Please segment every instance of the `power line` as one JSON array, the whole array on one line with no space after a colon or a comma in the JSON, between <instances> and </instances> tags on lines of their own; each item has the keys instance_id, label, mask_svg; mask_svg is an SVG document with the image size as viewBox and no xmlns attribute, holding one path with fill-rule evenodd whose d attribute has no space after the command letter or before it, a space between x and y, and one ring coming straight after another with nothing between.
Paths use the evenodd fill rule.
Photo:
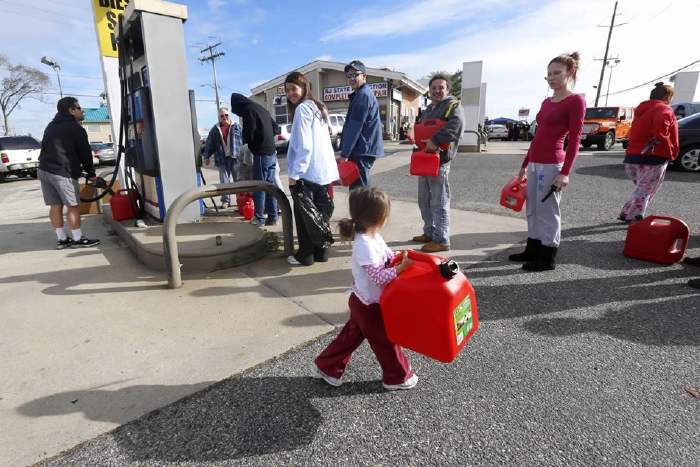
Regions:
<instances>
[{"instance_id":1,"label":"power line","mask_svg":"<svg viewBox=\"0 0 700 467\"><path fill-rule=\"evenodd\" d=\"M638 85L625 89L611 93L607 94L607 96L615 95L631 91L656 82L664 78L686 69L696 64L700 63L700 58L680 68Z\"/></svg>"}]
</instances>

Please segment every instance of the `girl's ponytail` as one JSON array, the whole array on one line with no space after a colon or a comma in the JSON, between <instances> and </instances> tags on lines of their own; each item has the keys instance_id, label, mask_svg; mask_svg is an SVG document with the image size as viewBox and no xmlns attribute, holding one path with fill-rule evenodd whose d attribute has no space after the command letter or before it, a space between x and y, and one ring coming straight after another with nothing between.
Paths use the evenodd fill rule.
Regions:
<instances>
[{"instance_id":1,"label":"girl's ponytail","mask_svg":"<svg viewBox=\"0 0 700 467\"><path fill-rule=\"evenodd\" d=\"M354 239L355 229L355 221L350 218L343 218L338 222L341 240L347 241Z\"/></svg>"}]
</instances>

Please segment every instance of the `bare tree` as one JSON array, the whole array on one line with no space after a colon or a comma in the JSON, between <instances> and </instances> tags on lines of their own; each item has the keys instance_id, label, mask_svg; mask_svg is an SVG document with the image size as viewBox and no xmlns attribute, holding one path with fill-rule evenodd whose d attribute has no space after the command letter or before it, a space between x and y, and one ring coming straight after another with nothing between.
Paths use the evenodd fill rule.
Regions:
<instances>
[{"instance_id":1,"label":"bare tree","mask_svg":"<svg viewBox=\"0 0 700 467\"><path fill-rule=\"evenodd\" d=\"M0 55L0 69L3 76L2 81L0 81L0 108L3 117L4 135L9 135L10 129L8 120L10 116L24 98L36 94L40 94L46 89L50 82L48 75L37 69L19 64L15 65L11 64L5 55Z\"/></svg>"}]
</instances>

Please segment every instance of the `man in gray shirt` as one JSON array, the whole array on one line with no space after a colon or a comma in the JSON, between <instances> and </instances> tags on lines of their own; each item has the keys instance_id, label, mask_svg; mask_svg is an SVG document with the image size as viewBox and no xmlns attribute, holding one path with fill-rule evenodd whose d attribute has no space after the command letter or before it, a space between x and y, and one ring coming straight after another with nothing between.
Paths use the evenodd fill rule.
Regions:
<instances>
[{"instance_id":1,"label":"man in gray shirt","mask_svg":"<svg viewBox=\"0 0 700 467\"><path fill-rule=\"evenodd\" d=\"M440 152L440 168L437 176L418 176L418 202L424 224L423 229L423 234L413 237L413 241L423 243L422 251L432 253L450 250L449 220L450 212L450 189L448 176L450 167L450 162L456 153L464 124L464 114L459 101L449 94L450 86L450 80L448 76L441 74L434 74L429 83L429 92L432 103L421 113L421 122L432 119L441 119L445 121L445 125L436 132L430 139L425 141L427 152ZM449 144L448 149L440 149L440 145Z\"/></svg>"}]
</instances>

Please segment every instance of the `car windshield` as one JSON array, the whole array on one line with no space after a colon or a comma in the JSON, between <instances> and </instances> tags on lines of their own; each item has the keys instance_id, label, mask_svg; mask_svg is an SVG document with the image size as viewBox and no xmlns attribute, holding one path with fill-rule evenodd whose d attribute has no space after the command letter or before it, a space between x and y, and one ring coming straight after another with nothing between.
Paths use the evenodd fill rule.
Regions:
<instances>
[{"instance_id":1,"label":"car windshield","mask_svg":"<svg viewBox=\"0 0 700 467\"><path fill-rule=\"evenodd\" d=\"M700 128L700 113L698 113L678 120L678 127L681 128L694 128L692 129Z\"/></svg>"},{"instance_id":2,"label":"car windshield","mask_svg":"<svg viewBox=\"0 0 700 467\"><path fill-rule=\"evenodd\" d=\"M32 137L26 136L22 137L6 137L0 138L0 150L10 150L33 149L40 149L41 147L40 143Z\"/></svg>"},{"instance_id":3,"label":"car windshield","mask_svg":"<svg viewBox=\"0 0 700 467\"><path fill-rule=\"evenodd\" d=\"M618 108L600 108L594 107L596 108L588 108L586 111L585 118L589 119L616 118L618 114Z\"/></svg>"},{"instance_id":4,"label":"car windshield","mask_svg":"<svg viewBox=\"0 0 700 467\"><path fill-rule=\"evenodd\" d=\"M336 116L330 116L330 119L331 125L336 126L338 124Z\"/></svg>"}]
</instances>

